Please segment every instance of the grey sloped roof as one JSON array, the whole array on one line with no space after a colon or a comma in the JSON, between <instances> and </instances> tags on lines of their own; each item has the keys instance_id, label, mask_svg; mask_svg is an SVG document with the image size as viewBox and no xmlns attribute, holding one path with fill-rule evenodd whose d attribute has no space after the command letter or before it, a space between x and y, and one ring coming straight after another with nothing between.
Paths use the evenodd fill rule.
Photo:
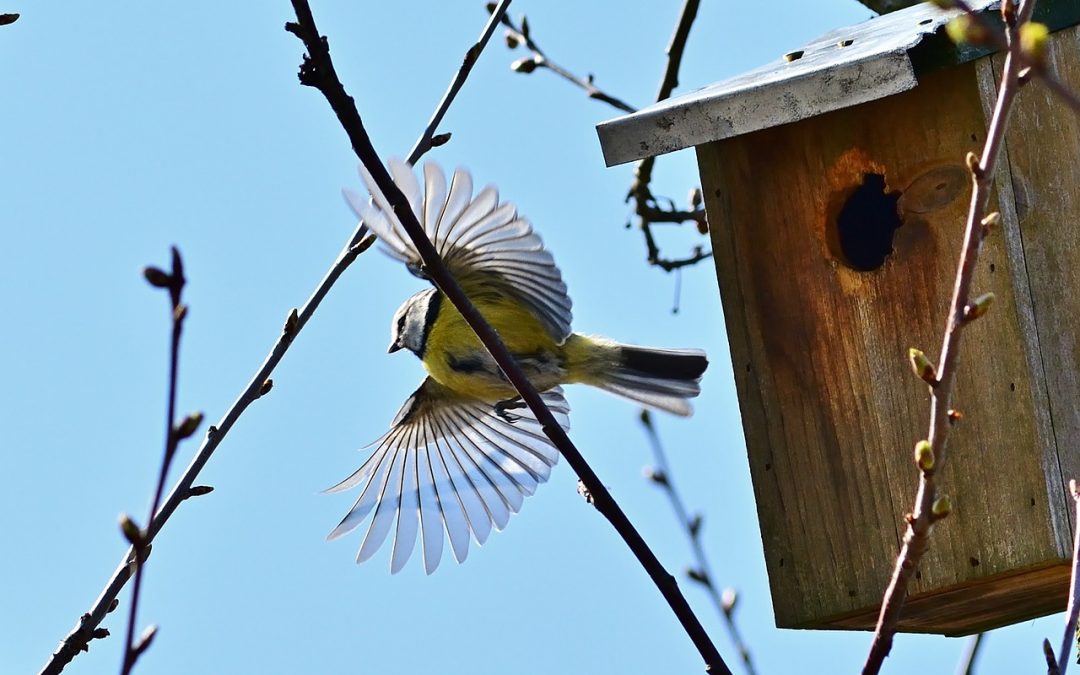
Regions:
<instances>
[{"instance_id":1,"label":"grey sloped roof","mask_svg":"<svg viewBox=\"0 0 1080 675\"><path fill-rule=\"evenodd\" d=\"M959 12L943 11L924 3L852 26L830 32L804 46L798 59L781 58L749 72L652 105L635 113L600 123L597 128L606 164L610 166L760 130L892 95L913 88L918 84L910 51ZM975 0L969 4L980 11L997 7L998 0Z\"/></svg>"}]
</instances>

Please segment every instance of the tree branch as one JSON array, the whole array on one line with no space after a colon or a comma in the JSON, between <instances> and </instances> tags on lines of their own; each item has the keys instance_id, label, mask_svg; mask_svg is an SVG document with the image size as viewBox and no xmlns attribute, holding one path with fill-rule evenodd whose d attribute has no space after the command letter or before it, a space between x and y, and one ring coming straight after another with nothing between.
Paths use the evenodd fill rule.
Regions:
<instances>
[{"instance_id":1,"label":"tree branch","mask_svg":"<svg viewBox=\"0 0 1080 675\"><path fill-rule=\"evenodd\" d=\"M700 233L707 233L706 215L699 198L692 201L690 210L678 210L671 203L667 208L660 207L649 189L655 158L643 159L635 168L635 178L627 194L627 201L634 200L634 213L638 218L647 249L647 262L668 272L711 258L711 252L704 252L699 246L687 257L676 259L663 258L650 229L651 224L696 222ZM506 36L507 44L512 50L523 44L532 55L515 61L511 66L514 71L526 74L532 73L538 68L545 68L585 91L590 98L602 101L623 112L634 113L637 109L597 88L592 75L580 77L553 62L539 47L533 38L527 19L523 17L518 25L509 18L504 16L502 23L507 27ZM678 84L678 74L691 27L696 17L700 0L686 0L666 52L668 59L655 101L666 100Z\"/></svg>"},{"instance_id":2,"label":"tree branch","mask_svg":"<svg viewBox=\"0 0 1080 675\"><path fill-rule=\"evenodd\" d=\"M182 259L177 248L173 246L171 250L172 272L168 274L157 268L149 267L144 270L144 276L151 285L168 291L170 303L171 333L167 396L165 447L154 494L146 523L151 522L159 507L170 468L180 441L193 435L201 424L203 417L202 413L195 413L176 423L176 402L178 383L178 367L180 340L187 307L182 302L182 292L186 282L183 270ZM156 632L156 626L151 625L136 643L135 637L136 619L146 558L149 554L150 538L126 514L121 517L121 529L134 551L134 580L121 675L129 675L138 659L149 646Z\"/></svg>"},{"instance_id":3,"label":"tree branch","mask_svg":"<svg viewBox=\"0 0 1080 675\"><path fill-rule=\"evenodd\" d=\"M1070 485L1070 493L1074 501L1075 512L1074 525L1075 531L1069 597L1066 612L1066 624L1056 665L1057 669L1056 675L1065 675L1073 648L1073 644L1077 642L1077 624L1080 613L1080 589L1078 585L1080 574L1080 494L1076 480L1071 480ZM1049 649L1048 641L1045 648Z\"/></svg>"},{"instance_id":4,"label":"tree branch","mask_svg":"<svg viewBox=\"0 0 1080 675\"><path fill-rule=\"evenodd\" d=\"M198 452L172 490L146 531L147 547L181 503L191 496L207 493L208 488L194 485L194 481L229 431L251 403L270 391L272 384L271 375L301 331L339 278L354 261L376 241L361 222L307 301L299 310L293 309L289 314L282 332L259 368L247 385L216 426L211 426ZM118 595L131 576L131 562L136 559L133 546L128 551L89 611L80 617L78 625L67 635L41 671L39 675L57 675L82 651L87 651L90 640L108 637L109 631L99 627L106 615L115 609ZM426 128L409 154L409 162L414 163L429 149L441 144L433 133L452 103L498 23L496 15L487 23L479 41L470 48ZM511 0L503 0L500 11L504 12Z\"/></svg>"},{"instance_id":5,"label":"tree branch","mask_svg":"<svg viewBox=\"0 0 1080 675\"><path fill-rule=\"evenodd\" d=\"M496 333L475 308L447 269L413 213L408 201L397 187L373 147L351 98L346 95L333 67L326 40L319 33L306 0L291 0L299 21L289 30L303 41L307 51L301 70L302 82L320 90L346 129L354 149L395 212L422 259L426 274L466 320L537 418L546 434L578 475L593 498L595 506L612 524L633 552L667 601L705 661L706 672L731 673L679 589L675 579L667 572L558 423Z\"/></svg>"},{"instance_id":6,"label":"tree branch","mask_svg":"<svg viewBox=\"0 0 1080 675\"><path fill-rule=\"evenodd\" d=\"M686 535L696 560L696 567L687 570L688 577L705 588L723 622L748 674L755 674L750 652L738 629L734 616L738 597L733 590L725 590L722 595L714 583L711 567L700 538L702 519L700 514L690 515L675 485L665 452L649 411L643 408L638 418L645 430L653 456L656 468L647 470L646 477L663 490L669 501L682 529Z\"/></svg>"},{"instance_id":7,"label":"tree branch","mask_svg":"<svg viewBox=\"0 0 1080 675\"><path fill-rule=\"evenodd\" d=\"M951 399L959 357L959 339L965 327L985 313L994 297L990 293L972 300L970 296L972 283L982 243L993 224L1000 220L999 214L985 214L995 169L1012 105L1020 86L1019 75L1022 65L1018 28L1030 19L1035 0L1023 0L1017 15L1007 16L1007 54L1002 79L981 158L969 153L968 166L972 175L973 188L960 258L936 373L922 352L912 349L911 356L916 372L927 381L931 397L931 418L927 439L916 444L915 463L921 475L913 513L906 515L907 528L893 574L885 593L871 647L862 672L866 675L878 673L891 648L912 577L929 545L932 525L948 515L951 505L947 497L938 497L936 475L945 464L949 428L961 418L951 407ZM1012 8L1007 2L1002 6Z\"/></svg>"},{"instance_id":8,"label":"tree branch","mask_svg":"<svg viewBox=\"0 0 1080 675\"><path fill-rule=\"evenodd\" d=\"M977 658L980 649L984 638L986 634L982 632L972 635L969 640L956 670L956 675L974 675Z\"/></svg>"}]
</instances>

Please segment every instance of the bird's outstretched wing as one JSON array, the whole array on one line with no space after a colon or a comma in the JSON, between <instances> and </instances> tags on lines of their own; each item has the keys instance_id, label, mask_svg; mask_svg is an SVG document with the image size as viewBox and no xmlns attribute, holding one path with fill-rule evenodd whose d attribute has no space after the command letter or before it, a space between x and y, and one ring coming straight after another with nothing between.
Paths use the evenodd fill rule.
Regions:
<instances>
[{"instance_id":1,"label":"bird's outstretched wing","mask_svg":"<svg viewBox=\"0 0 1080 675\"><path fill-rule=\"evenodd\" d=\"M395 530L390 572L397 573L411 556L419 530L426 572L430 574L439 565L446 531L454 557L459 563L467 557L470 531L478 544L484 544L493 526L499 531L507 524L510 514L519 510L524 497L533 494L538 484L546 481L559 455L528 407L500 413L492 404L457 394L428 377L405 403L386 434L373 444L374 453L356 472L327 492L339 492L363 485L360 495L340 524L327 537L332 540L353 531L374 511L357 556L357 563L369 559L384 542L391 529ZM542 393L543 400L564 429L569 429L569 407L559 387Z\"/></svg>"},{"instance_id":2,"label":"bird's outstretched wing","mask_svg":"<svg viewBox=\"0 0 1080 675\"><path fill-rule=\"evenodd\" d=\"M512 203L500 203L496 187L487 186L474 196L472 178L468 171L460 168L455 171L448 187L444 172L437 164L429 162L423 166L423 190L410 165L399 160L390 160L389 169L396 184L408 199L415 215L455 278L464 283L493 286L499 290L513 295L533 310L556 341L561 343L571 332L572 305L558 267L527 219L519 217ZM423 277L420 257L386 199L365 168L360 166L361 174L372 197L371 202L352 191L344 190L346 199L354 211L380 239L389 254L407 264L413 273Z\"/></svg>"}]
</instances>

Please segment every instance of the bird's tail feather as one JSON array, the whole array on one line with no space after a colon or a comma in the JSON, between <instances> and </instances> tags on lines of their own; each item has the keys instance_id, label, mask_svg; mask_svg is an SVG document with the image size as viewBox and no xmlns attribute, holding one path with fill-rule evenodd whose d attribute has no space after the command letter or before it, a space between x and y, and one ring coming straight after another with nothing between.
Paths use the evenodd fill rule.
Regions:
<instances>
[{"instance_id":1,"label":"bird's tail feather","mask_svg":"<svg viewBox=\"0 0 1080 675\"><path fill-rule=\"evenodd\" d=\"M697 349L666 349L619 345L616 366L605 373L603 379L594 383L601 389L644 405L682 416L690 416L694 410L688 400L700 394L700 379L708 364L705 352Z\"/></svg>"}]
</instances>

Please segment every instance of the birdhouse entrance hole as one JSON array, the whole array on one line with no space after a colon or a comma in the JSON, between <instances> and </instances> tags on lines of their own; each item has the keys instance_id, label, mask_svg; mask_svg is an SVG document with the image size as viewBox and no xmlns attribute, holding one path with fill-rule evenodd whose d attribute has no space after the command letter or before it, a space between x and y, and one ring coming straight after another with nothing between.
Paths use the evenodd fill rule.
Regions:
<instances>
[{"instance_id":1,"label":"birdhouse entrance hole","mask_svg":"<svg viewBox=\"0 0 1080 675\"><path fill-rule=\"evenodd\" d=\"M893 239L896 229L902 225L897 208L900 191L887 192L885 177L879 173L864 173L862 183L854 188L843 203L835 219L836 232L834 241L838 244L840 261L847 266L858 271L872 271L882 267L887 256L893 252Z\"/></svg>"}]
</instances>

